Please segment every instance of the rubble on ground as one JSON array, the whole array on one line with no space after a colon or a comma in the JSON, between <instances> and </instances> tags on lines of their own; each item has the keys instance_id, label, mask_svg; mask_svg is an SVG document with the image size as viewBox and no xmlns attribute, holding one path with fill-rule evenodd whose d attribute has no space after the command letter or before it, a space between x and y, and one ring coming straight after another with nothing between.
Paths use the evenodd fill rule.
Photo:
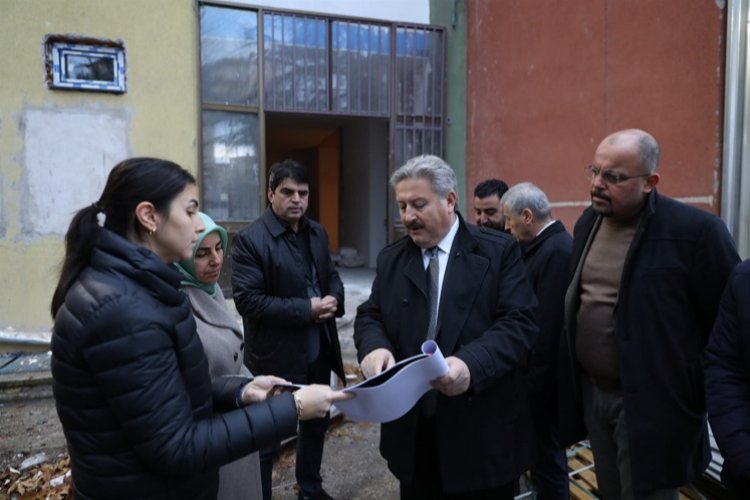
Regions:
<instances>
[{"instance_id":1,"label":"rubble on ground","mask_svg":"<svg viewBox=\"0 0 750 500\"><path fill-rule=\"evenodd\" d=\"M0 498L6 498L10 500L22 499L27 500L62 500L72 498L72 487L69 466L69 458L67 454L43 463L36 462L29 466L25 461L26 467L21 466L17 469L10 467L0 473ZM39 459L42 453L30 458Z\"/></svg>"}]
</instances>

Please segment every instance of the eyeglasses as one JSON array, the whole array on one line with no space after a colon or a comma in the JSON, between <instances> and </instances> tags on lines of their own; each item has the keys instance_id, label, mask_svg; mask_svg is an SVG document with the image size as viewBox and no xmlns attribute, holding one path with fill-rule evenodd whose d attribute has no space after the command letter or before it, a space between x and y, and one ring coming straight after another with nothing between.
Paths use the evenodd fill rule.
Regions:
<instances>
[{"instance_id":1,"label":"eyeglasses","mask_svg":"<svg viewBox=\"0 0 750 500\"><path fill-rule=\"evenodd\" d=\"M601 176L603 182L609 185L616 185L633 178L638 178L649 177L650 173L629 176L608 170L603 170L599 167L594 165L588 165L585 169L586 174L590 180L594 180L597 176Z\"/></svg>"}]
</instances>

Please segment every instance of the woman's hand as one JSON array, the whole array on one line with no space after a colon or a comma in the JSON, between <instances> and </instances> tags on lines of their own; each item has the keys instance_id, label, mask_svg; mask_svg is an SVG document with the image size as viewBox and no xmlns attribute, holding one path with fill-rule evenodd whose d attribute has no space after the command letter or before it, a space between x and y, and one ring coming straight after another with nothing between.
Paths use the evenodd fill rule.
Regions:
<instances>
[{"instance_id":1,"label":"woman's hand","mask_svg":"<svg viewBox=\"0 0 750 500\"><path fill-rule=\"evenodd\" d=\"M294 392L294 398L297 406L298 420L306 420L324 417L329 410L332 404L336 401L345 400L353 398L355 394L339 391L335 391L328 386L316 384L306 386Z\"/></svg>"},{"instance_id":2,"label":"woman's hand","mask_svg":"<svg viewBox=\"0 0 750 500\"><path fill-rule=\"evenodd\" d=\"M277 376L267 375L256 377L243 388L241 399L243 404L246 405L265 401L269 395L269 392L277 385L290 383L286 380Z\"/></svg>"}]
</instances>

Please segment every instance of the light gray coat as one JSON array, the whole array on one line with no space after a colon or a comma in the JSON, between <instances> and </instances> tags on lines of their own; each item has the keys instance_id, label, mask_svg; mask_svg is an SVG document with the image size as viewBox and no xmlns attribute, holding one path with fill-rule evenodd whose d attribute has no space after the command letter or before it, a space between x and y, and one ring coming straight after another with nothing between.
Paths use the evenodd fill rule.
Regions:
<instances>
[{"instance_id":1,"label":"light gray coat","mask_svg":"<svg viewBox=\"0 0 750 500\"><path fill-rule=\"evenodd\" d=\"M243 363L244 338L242 328L229 311L221 290L217 288L217 292L213 298L201 289L184 285L183 289L190 300L197 327L197 331L208 359L211 378L239 375L253 377ZM256 452L220 468L220 478L218 500L262 499L262 495L258 453Z\"/></svg>"}]
</instances>

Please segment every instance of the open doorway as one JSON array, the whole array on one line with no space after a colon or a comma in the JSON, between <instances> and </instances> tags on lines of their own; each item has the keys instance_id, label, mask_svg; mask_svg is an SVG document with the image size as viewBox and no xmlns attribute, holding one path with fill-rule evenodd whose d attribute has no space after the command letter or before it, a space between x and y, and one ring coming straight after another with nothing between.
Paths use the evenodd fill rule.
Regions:
<instances>
[{"instance_id":1,"label":"open doorway","mask_svg":"<svg viewBox=\"0 0 750 500\"><path fill-rule=\"evenodd\" d=\"M305 115L268 112L266 116L265 132L266 152L266 172L273 163L291 157L307 167L311 177L308 215L322 224L328 232L332 251L337 253L343 248L354 249L365 266L374 268L378 251L387 243L388 163L388 121L384 119Z\"/></svg>"}]
</instances>

